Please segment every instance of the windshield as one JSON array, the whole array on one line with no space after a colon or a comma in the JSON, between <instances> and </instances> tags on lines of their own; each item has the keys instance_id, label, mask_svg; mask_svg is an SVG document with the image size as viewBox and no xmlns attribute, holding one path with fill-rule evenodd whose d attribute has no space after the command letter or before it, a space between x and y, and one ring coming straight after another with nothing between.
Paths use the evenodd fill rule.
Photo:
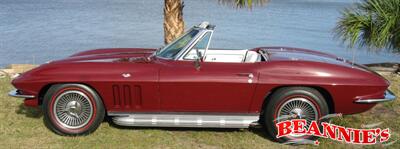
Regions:
<instances>
[{"instance_id":1,"label":"windshield","mask_svg":"<svg viewBox=\"0 0 400 149\"><path fill-rule=\"evenodd\" d=\"M196 44L186 55L184 58L186 60L194 60L199 58L199 53L202 58L204 56L205 52L208 47L207 47L209 43L211 36L211 32L207 32Z\"/></svg>"},{"instance_id":2,"label":"windshield","mask_svg":"<svg viewBox=\"0 0 400 149\"><path fill-rule=\"evenodd\" d=\"M163 49L160 50L156 55L160 57L171 59L175 57L191 40L196 36L199 31L200 30L193 29L187 32L187 33L176 40Z\"/></svg>"}]
</instances>

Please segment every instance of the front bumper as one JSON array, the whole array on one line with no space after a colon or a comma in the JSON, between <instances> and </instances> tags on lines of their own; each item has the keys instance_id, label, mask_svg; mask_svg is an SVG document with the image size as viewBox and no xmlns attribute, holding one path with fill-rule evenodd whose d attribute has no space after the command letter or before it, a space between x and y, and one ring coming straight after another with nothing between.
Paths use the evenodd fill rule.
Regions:
<instances>
[{"instance_id":1,"label":"front bumper","mask_svg":"<svg viewBox=\"0 0 400 149\"><path fill-rule=\"evenodd\" d=\"M397 98L394 93L389 90L386 90L384 94L384 98L378 99L359 99L353 102L358 103L364 104L373 103L377 103L391 101L395 100Z\"/></svg>"},{"instance_id":2,"label":"front bumper","mask_svg":"<svg viewBox=\"0 0 400 149\"><path fill-rule=\"evenodd\" d=\"M35 96L33 95L22 94L19 90L15 89L11 91L7 94L10 96L20 98L35 98Z\"/></svg>"}]
</instances>

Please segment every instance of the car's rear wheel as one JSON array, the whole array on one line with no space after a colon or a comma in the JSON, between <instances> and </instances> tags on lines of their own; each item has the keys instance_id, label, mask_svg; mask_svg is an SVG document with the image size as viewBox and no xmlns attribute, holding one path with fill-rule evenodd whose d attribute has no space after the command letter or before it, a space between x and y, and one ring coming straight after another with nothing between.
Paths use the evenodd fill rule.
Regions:
<instances>
[{"instance_id":1,"label":"car's rear wheel","mask_svg":"<svg viewBox=\"0 0 400 149\"><path fill-rule=\"evenodd\" d=\"M51 86L44 96L43 106L44 114L44 121L47 127L54 132L61 135L85 135L95 131L103 120L105 113L104 107L99 95L95 91L89 87L81 84L59 84Z\"/></svg>"},{"instance_id":2,"label":"car's rear wheel","mask_svg":"<svg viewBox=\"0 0 400 149\"><path fill-rule=\"evenodd\" d=\"M307 125L305 126L306 130L310 125L311 121L316 121L319 125L321 122L320 118L325 115L329 114L329 108L323 96L315 89L307 87L286 87L276 90L270 97L268 103L264 108L264 125L266 128L269 135L273 138L280 142L292 141L296 140L303 139L315 140L317 138L313 136L303 135L295 135L295 134L279 138L276 138L277 132L276 124L282 121L294 119L303 119L307 120Z\"/></svg>"}]
</instances>

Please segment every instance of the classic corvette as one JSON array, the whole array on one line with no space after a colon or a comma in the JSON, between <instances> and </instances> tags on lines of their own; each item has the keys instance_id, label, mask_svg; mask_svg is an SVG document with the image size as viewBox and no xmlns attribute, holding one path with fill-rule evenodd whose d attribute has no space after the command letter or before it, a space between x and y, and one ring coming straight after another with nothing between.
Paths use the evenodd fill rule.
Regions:
<instances>
[{"instance_id":1,"label":"classic corvette","mask_svg":"<svg viewBox=\"0 0 400 149\"><path fill-rule=\"evenodd\" d=\"M353 63L333 55L299 48L279 47L262 47L251 49L217 49L209 47L215 26L204 22L188 30L179 38L162 48L158 49L124 48L90 50L78 53L61 60L49 62L22 74L16 78L12 82L16 89L10 92L10 96L24 98L25 106L42 107L44 114L44 122L49 129L60 135L81 135L88 134L96 130L105 117L110 117L115 124L125 126L168 127L201 127L224 128L245 128L259 124L265 126L268 134L275 138L277 132L275 124L284 119L303 119L321 122L326 115L335 113L348 114L360 113L374 107L377 103L395 100L396 96L388 90L389 82L376 73L361 65ZM279 141L310 136L288 136L278 139Z\"/></svg>"}]
</instances>

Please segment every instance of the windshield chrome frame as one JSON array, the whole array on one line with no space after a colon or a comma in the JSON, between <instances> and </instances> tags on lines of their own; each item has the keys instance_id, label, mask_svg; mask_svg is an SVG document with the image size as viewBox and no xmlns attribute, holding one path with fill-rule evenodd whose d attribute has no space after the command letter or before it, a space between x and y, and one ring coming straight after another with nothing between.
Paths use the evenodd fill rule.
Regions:
<instances>
[{"instance_id":1,"label":"windshield chrome frame","mask_svg":"<svg viewBox=\"0 0 400 149\"><path fill-rule=\"evenodd\" d=\"M162 59L171 60L175 60L177 56L178 58L179 56L179 54L183 51L184 51L195 41L196 41L199 36L199 34L203 33L202 32L202 29L197 27L194 27L190 29L185 32L185 34L183 34L165 46L158 51L157 50L154 54L155 57ZM180 37L182 37L191 32L193 30L198 30L199 32L195 35L191 41L188 41L190 42L181 49L183 50L180 50L176 56L171 58L162 57L158 55L157 54L162 51L168 48L176 42L182 38Z\"/></svg>"},{"instance_id":2,"label":"windshield chrome frame","mask_svg":"<svg viewBox=\"0 0 400 149\"><path fill-rule=\"evenodd\" d=\"M203 59L205 55L210 44L213 33L214 26L211 26L211 28L206 27L199 25L200 26L195 26L189 29L182 35L178 38L168 44L164 47L158 50L152 54L154 57L167 60L183 60L184 55L196 44L206 33L211 32L211 35L207 45L207 47L203 57ZM179 51L175 57L169 58L159 56L156 54L163 50L168 48L174 43L181 39L181 37L182 37L191 32L193 30L198 30L199 32L194 36L192 40ZM207 24L208 26L208 22L206 22Z\"/></svg>"},{"instance_id":3,"label":"windshield chrome frame","mask_svg":"<svg viewBox=\"0 0 400 149\"><path fill-rule=\"evenodd\" d=\"M170 59L175 59L174 57L172 58L168 58L159 56L158 53L159 53L164 50L168 48L173 44L179 40L184 36L189 33L196 28L191 28L189 29L180 36L172 41L172 42L169 43L165 46L159 49L155 52L154 51L154 56L161 59L172 60ZM198 32L194 37L189 43L190 43L198 36ZM187 45L185 45L182 49L181 51L186 48L187 48Z\"/></svg>"},{"instance_id":4,"label":"windshield chrome frame","mask_svg":"<svg viewBox=\"0 0 400 149\"><path fill-rule=\"evenodd\" d=\"M213 30L203 29L201 29L203 30L198 33L200 35L196 38L197 39L192 41L194 42L187 45L191 45L184 50L181 50L178 54L175 60L185 60L184 58L197 43L208 33L210 32L211 34L209 39L205 50L202 58L204 58L208 49L212 38L213 32Z\"/></svg>"}]
</instances>

